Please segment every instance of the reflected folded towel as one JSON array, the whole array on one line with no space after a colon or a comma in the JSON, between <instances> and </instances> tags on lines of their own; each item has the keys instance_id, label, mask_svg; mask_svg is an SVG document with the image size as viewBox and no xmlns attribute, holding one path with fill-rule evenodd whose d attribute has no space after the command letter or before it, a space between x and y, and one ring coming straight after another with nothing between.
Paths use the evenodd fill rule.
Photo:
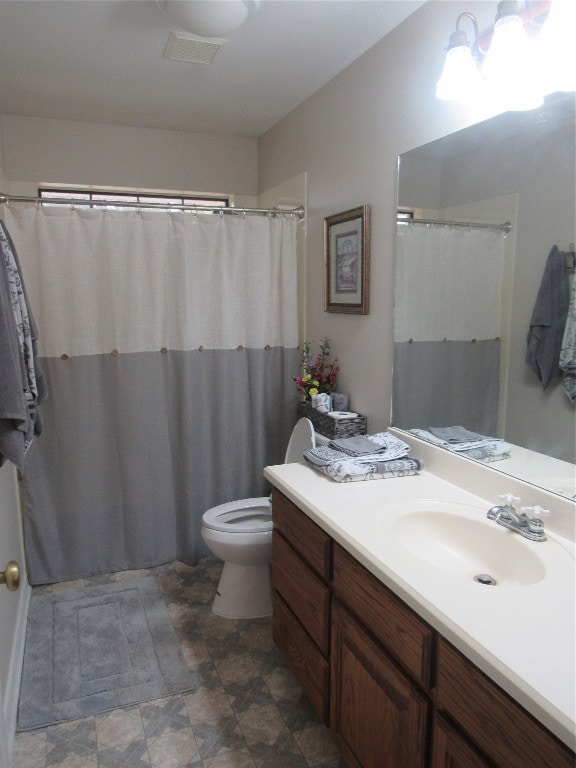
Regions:
<instances>
[{"instance_id":1,"label":"reflected folded towel","mask_svg":"<svg viewBox=\"0 0 576 768\"><path fill-rule=\"evenodd\" d=\"M479 435L480 440L457 443L451 443L438 437L428 430L412 429L409 431L416 436L463 456L488 463L509 458L512 450L512 445L499 438L483 436Z\"/></svg>"},{"instance_id":2,"label":"reflected folded towel","mask_svg":"<svg viewBox=\"0 0 576 768\"><path fill-rule=\"evenodd\" d=\"M449 427L429 427L429 432L436 437L446 441L449 443L464 443L474 441L480 441L485 439L485 436L472 432L461 426L451 426Z\"/></svg>"}]
</instances>

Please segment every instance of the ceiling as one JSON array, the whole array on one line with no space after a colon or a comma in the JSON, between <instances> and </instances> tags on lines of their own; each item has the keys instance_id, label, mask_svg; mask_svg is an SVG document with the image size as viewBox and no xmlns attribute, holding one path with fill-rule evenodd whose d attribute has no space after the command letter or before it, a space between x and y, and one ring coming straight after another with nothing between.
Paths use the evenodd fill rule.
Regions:
<instances>
[{"instance_id":1,"label":"ceiling","mask_svg":"<svg viewBox=\"0 0 576 768\"><path fill-rule=\"evenodd\" d=\"M170 31L178 28L171 20L175 0L0 0L0 113L8 114L254 137L260 135L309 97L422 5L425 0L247 0L249 16L241 26L221 36L228 40L211 65L168 60L162 56ZM208 0L213 4L224 0ZM193 3L198 0L178 0Z\"/></svg>"}]
</instances>

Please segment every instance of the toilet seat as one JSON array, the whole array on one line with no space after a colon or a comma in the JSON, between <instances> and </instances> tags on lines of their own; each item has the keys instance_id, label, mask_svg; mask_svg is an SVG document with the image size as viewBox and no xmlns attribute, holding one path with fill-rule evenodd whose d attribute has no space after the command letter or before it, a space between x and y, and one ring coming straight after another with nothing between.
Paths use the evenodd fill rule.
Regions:
<instances>
[{"instance_id":1,"label":"toilet seat","mask_svg":"<svg viewBox=\"0 0 576 768\"><path fill-rule=\"evenodd\" d=\"M208 528L219 531L234 533L255 533L271 531L272 527L272 517L271 504L268 497L259 497L226 503L209 509L203 516L203 524Z\"/></svg>"}]
</instances>

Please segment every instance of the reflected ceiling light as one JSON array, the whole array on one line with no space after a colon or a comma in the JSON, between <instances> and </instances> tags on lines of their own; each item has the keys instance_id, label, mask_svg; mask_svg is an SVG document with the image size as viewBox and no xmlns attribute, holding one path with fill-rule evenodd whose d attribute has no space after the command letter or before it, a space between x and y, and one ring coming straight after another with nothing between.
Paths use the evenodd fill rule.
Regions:
<instances>
[{"instance_id":1,"label":"reflected ceiling light","mask_svg":"<svg viewBox=\"0 0 576 768\"><path fill-rule=\"evenodd\" d=\"M439 99L473 102L480 98L488 101L500 111L533 109L541 105L545 94L560 90L576 90L576 68L574 64L573 48L576 0L558 0L520 3L515 0L504 0L498 4L496 18L489 45L483 48L476 19L472 14L464 13L458 17L455 32L451 35L443 71L437 86L436 94ZM476 39L471 44L458 25L465 16L472 21Z\"/></svg>"}]
</instances>

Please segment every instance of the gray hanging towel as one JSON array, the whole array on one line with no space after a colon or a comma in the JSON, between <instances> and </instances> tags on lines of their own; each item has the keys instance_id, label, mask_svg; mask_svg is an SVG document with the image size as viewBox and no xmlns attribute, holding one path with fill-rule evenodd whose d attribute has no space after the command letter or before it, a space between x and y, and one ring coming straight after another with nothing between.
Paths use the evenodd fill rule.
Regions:
<instances>
[{"instance_id":1,"label":"gray hanging towel","mask_svg":"<svg viewBox=\"0 0 576 768\"><path fill-rule=\"evenodd\" d=\"M41 433L41 422L38 405L46 396L46 384L36 355L37 330L28 303L15 248L4 224L0 220L0 466L7 458L23 472L25 454L35 436Z\"/></svg>"},{"instance_id":2,"label":"gray hanging towel","mask_svg":"<svg viewBox=\"0 0 576 768\"><path fill-rule=\"evenodd\" d=\"M569 303L569 282L564 258L557 246L553 246L548 257L532 315L527 340L526 364L536 375L543 385L544 389L551 383L562 377L559 361L563 335L566 323Z\"/></svg>"}]
</instances>

